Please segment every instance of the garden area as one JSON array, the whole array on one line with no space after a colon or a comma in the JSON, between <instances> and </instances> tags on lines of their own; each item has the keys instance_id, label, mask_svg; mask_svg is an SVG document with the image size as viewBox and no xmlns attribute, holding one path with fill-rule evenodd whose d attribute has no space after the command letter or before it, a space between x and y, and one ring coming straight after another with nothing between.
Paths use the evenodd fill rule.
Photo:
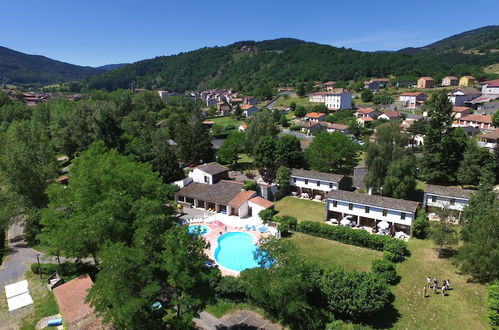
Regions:
<instances>
[{"instance_id":1,"label":"garden area","mask_svg":"<svg viewBox=\"0 0 499 330\"><path fill-rule=\"evenodd\" d=\"M296 197L292 197L288 196L280 200L275 203L275 208L278 216L288 215L291 216L296 217L299 222L308 220L309 221L324 222L325 216L325 204L321 202L313 201L305 199L300 199Z\"/></svg>"}]
</instances>

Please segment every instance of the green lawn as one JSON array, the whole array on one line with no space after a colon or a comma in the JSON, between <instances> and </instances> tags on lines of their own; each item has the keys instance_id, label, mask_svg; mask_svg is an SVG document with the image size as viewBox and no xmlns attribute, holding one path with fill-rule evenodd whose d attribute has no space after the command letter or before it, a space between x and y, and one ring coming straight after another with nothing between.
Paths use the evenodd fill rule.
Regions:
<instances>
[{"instance_id":1,"label":"green lawn","mask_svg":"<svg viewBox=\"0 0 499 330\"><path fill-rule=\"evenodd\" d=\"M220 125L224 126L230 124L232 124L237 127L245 121L241 120L238 120L233 118L229 116L224 116L226 117L218 117L207 119L207 121L213 121L216 125Z\"/></svg>"},{"instance_id":2,"label":"green lawn","mask_svg":"<svg viewBox=\"0 0 499 330\"><path fill-rule=\"evenodd\" d=\"M286 98L282 97L276 102L275 106L279 107L280 106L289 107L292 102L295 102L297 106L311 107L319 103L313 103L309 102L309 98L307 97L292 97Z\"/></svg>"},{"instance_id":3,"label":"green lawn","mask_svg":"<svg viewBox=\"0 0 499 330\"><path fill-rule=\"evenodd\" d=\"M486 306L486 289L484 285L468 282L468 277L460 274L458 270L452 263L452 259L437 259L432 240L425 240L412 239L407 243L412 256L396 267L401 279L400 283L394 287L393 292L395 296L394 304L401 316L393 326L397 329L487 329ZM431 292L427 298L423 298L422 291L427 275L440 280L450 279L452 289L446 297L440 295L436 296Z\"/></svg>"},{"instance_id":4,"label":"green lawn","mask_svg":"<svg viewBox=\"0 0 499 330\"><path fill-rule=\"evenodd\" d=\"M316 237L298 232L294 232L289 239L296 245L301 253L307 258L317 260L327 267L337 265L349 271L356 270L369 272L370 271L372 259L377 259L382 257L382 253L378 251L345 244L334 241Z\"/></svg>"},{"instance_id":5,"label":"green lawn","mask_svg":"<svg viewBox=\"0 0 499 330\"><path fill-rule=\"evenodd\" d=\"M262 315L265 315L264 311L248 303L238 303L230 301L221 300L214 304L207 305L205 310L217 318L220 318L225 315L233 312L239 310L251 310L256 312Z\"/></svg>"},{"instance_id":6,"label":"green lawn","mask_svg":"<svg viewBox=\"0 0 499 330\"><path fill-rule=\"evenodd\" d=\"M275 208L279 216L288 215L296 217L298 221L303 221L307 220L311 221L324 222L326 214L325 209L325 204L321 202L314 201L292 197L288 196L279 201L275 202Z\"/></svg>"}]
</instances>

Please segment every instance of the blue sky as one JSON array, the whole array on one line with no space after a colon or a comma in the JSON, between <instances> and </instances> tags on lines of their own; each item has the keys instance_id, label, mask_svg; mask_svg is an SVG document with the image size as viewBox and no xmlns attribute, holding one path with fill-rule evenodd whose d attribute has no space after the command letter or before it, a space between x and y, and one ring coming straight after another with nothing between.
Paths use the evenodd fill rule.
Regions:
<instances>
[{"instance_id":1,"label":"blue sky","mask_svg":"<svg viewBox=\"0 0 499 330\"><path fill-rule=\"evenodd\" d=\"M38 54L74 64L95 66L113 63L130 62L162 55L174 54L207 46L224 45L243 40L260 40L289 37L331 45L369 51L380 50L395 50L409 46L422 46L457 33L484 26L499 24L499 1L481 0L442 0L396 1L392 0L370 1L363 0L295 1L268 0L264 1L203 1L99 0L18 0L14 1L2 1L0 8L0 45L29 54ZM473 13L467 17L466 7Z\"/></svg>"}]
</instances>

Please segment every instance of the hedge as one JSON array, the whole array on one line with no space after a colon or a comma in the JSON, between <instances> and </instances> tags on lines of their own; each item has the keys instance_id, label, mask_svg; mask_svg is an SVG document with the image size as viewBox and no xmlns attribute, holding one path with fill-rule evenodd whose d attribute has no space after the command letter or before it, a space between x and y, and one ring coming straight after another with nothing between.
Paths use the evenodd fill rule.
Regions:
<instances>
[{"instance_id":1,"label":"hedge","mask_svg":"<svg viewBox=\"0 0 499 330\"><path fill-rule=\"evenodd\" d=\"M488 307L488 312L489 322L493 328L499 327L499 281L495 281L488 286L488 295L487 299Z\"/></svg>"},{"instance_id":2,"label":"hedge","mask_svg":"<svg viewBox=\"0 0 499 330\"><path fill-rule=\"evenodd\" d=\"M95 266L90 264L80 263L63 262L59 265L54 263L40 263L40 269L37 263L31 264L31 271L35 274L51 275L55 272L58 271L61 276L65 277L66 280L77 277L81 275L88 274L92 276L96 274L97 270Z\"/></svg>"},{"instance_id":3,"label":"hedge","mask_svg":"<svg viewBox=\"0 0 499 330\"><path fill-rule=\"evenodd\" d=\"M388 252L396 256L404 255L408 254L407 246L406 242L384 235L374 235L362 230L356 230L348 227L338 226L334 226L322 223L309 221L302 221L296 227L296 231L311 235L341 242L342 243Z\"/></svg>"}]
</instances>

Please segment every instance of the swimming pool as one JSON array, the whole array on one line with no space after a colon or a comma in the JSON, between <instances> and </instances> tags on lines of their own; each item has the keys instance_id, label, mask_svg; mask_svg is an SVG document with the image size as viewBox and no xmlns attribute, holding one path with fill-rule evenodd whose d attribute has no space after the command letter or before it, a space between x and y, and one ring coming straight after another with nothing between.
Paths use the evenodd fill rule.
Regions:
<instances>
[{"instance_id":1,"label":"swimming pool","mask_svg":"<svg viewBox=\"0 0 499 330\"><path fill-rule=\"evenodd\" d=\"M189 225L188 227L188 231L191 235L199 232L200 237L205 235L211 231L210 227L206 225Z\"/></svg>"},{"instance_id":2,"label":"swimming pool","mask_svg":"<svg viewBox=\"0 0 499 330\"><path fill-rule=\"evenodd\" d=\"M244 232L230 232L223 235L218 238L218 246L215 251L214 256L216 261L222 266L228 269L240 272L240 271L251 268L260 267L254 257L254 253L258 248L254 243L254 239L252 235Z\"/></svg>"}]
</instances>

